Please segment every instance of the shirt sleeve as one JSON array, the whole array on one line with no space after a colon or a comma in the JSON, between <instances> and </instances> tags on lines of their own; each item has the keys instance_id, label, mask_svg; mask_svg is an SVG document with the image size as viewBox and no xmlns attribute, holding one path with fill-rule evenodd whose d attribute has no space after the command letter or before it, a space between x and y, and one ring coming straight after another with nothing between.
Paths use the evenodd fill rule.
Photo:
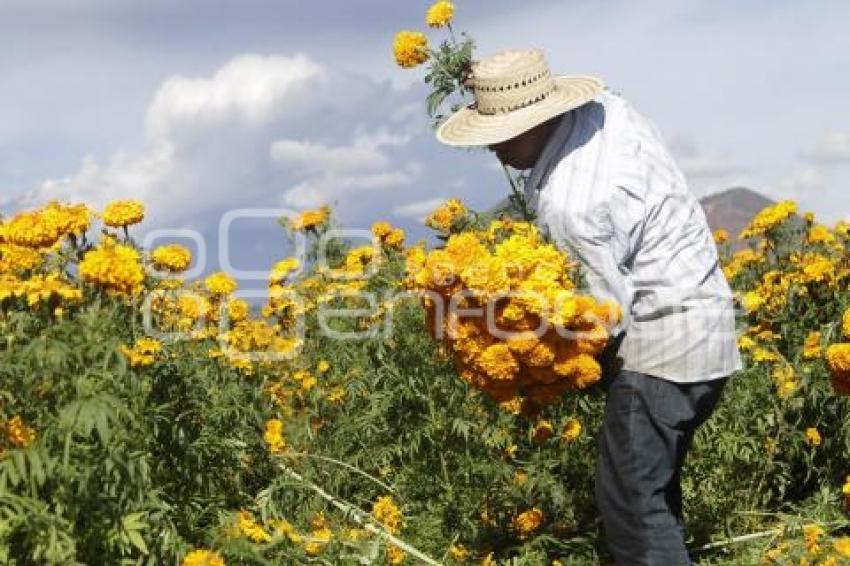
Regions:
<instances>
[{"instance_id":1,"label":"shirt sleeve","mask_svg":"<svg viewBox=\"0 0 850 566\"><path fill-rule=\"evenodd\" d=\"M612 300L622 308L623 317L619 325L614 328L613 333L618 334L628 327L633 294L629 284L627 263L632 254L629 243L631 230L615 226L608 203L602 202L583 212L568 215L565 221L575 223L566 232L571 235L566 243L573 256L581 265L588 293L600 300Z\"/></svg>"}]
</instances>

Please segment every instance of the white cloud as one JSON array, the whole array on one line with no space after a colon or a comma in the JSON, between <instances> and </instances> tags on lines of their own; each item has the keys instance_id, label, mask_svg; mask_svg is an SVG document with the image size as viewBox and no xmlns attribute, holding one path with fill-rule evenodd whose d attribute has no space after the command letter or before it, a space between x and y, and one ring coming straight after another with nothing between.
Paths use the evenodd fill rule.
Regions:
<instances>
[{"instance_id":1,"label":"white cloud","mask_svg":"<svg viewBox=\"0 0 850 566\"><path fill-rule=\"evenodd\" d=\"M428 214L446 201L446 197L441 196L430 199L411 202L394 208L392 214L405 218L411 218L421 222Z\"/></svg>"},{"instance_id":2,"label":"white cloud","mask_svg":"<svg viewBox=\"0 0 850 566\"><path fill-rule=\"evenodd\" d=\"M325 171L340 173L375 170L388 166L388 157L376 147L360 145L329 147L322 144L306 141L284 140L277 140L271 145L270 156L273 162L284 168L293 168L301 172L318 173Z\"/></svg>"},{"instance_id":3,"label":"white cloud","mask_svg":"<svg viewBox=\"0 0 850 566\"><path fill-rule=\"evenodd\" d=\"M303 56L243 55L230 59L208 77L172 76L154 94L146 115L147 147L137 151L118 151L105 157L87 156L75 173L47 180L15 201L17 205L37 206L50 199L86 202L97 208L116 198L138 198L149 208L145 227L194 222L210 211L249 206L312 206L337 201L341 209L366 205L357 195L412 185L422 170L406 147L412 138L411 123L394 124L373 101L382 100L382 104L404 106L411 95L363 77L329 73L325 68Z\"/></svg>"},{"instance_id":4,"label":"white cloud","mask_svg":"<svg viewBox=\"0 0 850 566\"><path fill-rule=\"evenodd\" d=\"M823 164L850 163L850 134L836 132L826 136L819 141L812 150L804 154L807 158L816 163Z\"/></svg>"},{"instance_id":5,"label":"white cloud","mask_svg":"<svg viewBox=\"0 0 850 566\"><path fill-rule=\"evenodd\" d=\"M676 161L688 180L715 180L745 172L746 168L728 156L719 154L708 154L698 148L691 138L679 136L675 138L668 144L671 150L676 157Z\"/></svg>"},{"instance_id":6,"label":"white cloud","mask_svg":"<svg viewBox=\"0 0 850 566\"><path fill-rule=\"evenodd\" d=\"M325 70L302 54L291 57L277 55L268 55L247 54L235 57L222 66L210 77L187 77L176 75L166 80L158 90L147 112L147 124L150 135L155 138L172 138L176 129L185 126L194 130L204 123L228 123L237 122L257 126L265 125L280 108L288 96L296 92L307 83L326 78Z\"/></svg>"},{"instance_id":7,"label":"white cloud","mask_svg":"<svg viewBox=\"0 0 850 566\"><path fill-rule=\"evenodd\" d=\"M287 191L282 198L282 204L301 208L314 207L327 203L334 202L350 193L360 193L364 191L379 191L403 187L412 184L416 177L418 169L414 164L405 170L343 176L330 172L300 183ZM381 213L375 211L376 215Z\"/></svg>"},{"instance_id":8,"label":"white cloud","mask_svg":"<svg viewBox=\"0 0 850 566\"><path fill-rule=\"evenodd\" d=\"M811 165L806 165L794 169L787 177L783 179L777 184L778 196L792 199L810 201L812 193L823 186L823 178L819 169Z\"/></svg>"}]
</instances>

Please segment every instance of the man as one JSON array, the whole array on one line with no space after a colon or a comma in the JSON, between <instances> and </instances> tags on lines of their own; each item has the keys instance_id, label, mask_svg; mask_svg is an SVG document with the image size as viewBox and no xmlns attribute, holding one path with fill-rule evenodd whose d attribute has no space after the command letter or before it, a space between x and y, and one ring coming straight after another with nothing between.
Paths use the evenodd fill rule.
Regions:
<instances>
[{"instance_id":1,"label":"man","mask_svg":"<svg viewBox=\"0 0 850 566\"><path fill-rule=\"evenodd\" d=\"M680 471L695 430L712 413L728 376L741 367L736 343L731 292L719 266L717 250L700 205L687 188L686 181L668 153L656 128L618 95L604 89L600 81L591 77L553 77L540 50L502 51L473 65L469 81L476 103L453 114L437 131L438 140L453 146L488 146L506 166L532 170L526 184L526 198L536 211L539 226L583 264L591 294L618 301L625 314L612 342L619 367L607 367L608 396L603 424L598 435L598 459L595 492L607 544L617 564L673 566L691 563L685 547L681 507Z\"/></svg>"}]
</instances>

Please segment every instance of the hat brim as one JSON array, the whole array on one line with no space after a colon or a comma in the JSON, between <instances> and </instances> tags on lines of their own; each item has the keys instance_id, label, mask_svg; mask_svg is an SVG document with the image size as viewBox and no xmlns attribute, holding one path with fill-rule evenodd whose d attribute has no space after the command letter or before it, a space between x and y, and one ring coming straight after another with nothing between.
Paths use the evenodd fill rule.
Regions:
<instances>
[{"instance_id":1,"label":"hat brim","mask_svg":"<svg viewBox=\"0 0 850 566\"><path fill-rule=\"evenodd\" d=\"M553 117L583 105L595 98L605 85L599 78L584 76L559 76L553 78L556 88L543 100L524 108L501 114L485 115L470 107L461 108L448 118L436 131L436 136L439 141L450 146L485 146L499 143L515 137L541 123Z\"/></svg>"}]
</instances>

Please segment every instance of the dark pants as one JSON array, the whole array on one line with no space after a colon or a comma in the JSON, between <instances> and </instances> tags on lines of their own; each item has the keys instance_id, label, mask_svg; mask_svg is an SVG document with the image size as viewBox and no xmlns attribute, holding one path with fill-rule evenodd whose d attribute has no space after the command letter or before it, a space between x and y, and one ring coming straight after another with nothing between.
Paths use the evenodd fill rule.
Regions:
<instances>
[{"instance_id":1,"label":"dark pants","mask_svg":"<svg viewBox=\"0 0 850 566\"><path fill-rule=\"evenodd\" d=\"M684 542L680 472L695 430L710 416L721 394L726 378L685 385L626 370L619 370L608 385L608 394L603 423L598 436L598 454L595 493L605 532L605 540L618 565L639 566L678 566L691 564Z\"/></svg>"}]
</instances>

